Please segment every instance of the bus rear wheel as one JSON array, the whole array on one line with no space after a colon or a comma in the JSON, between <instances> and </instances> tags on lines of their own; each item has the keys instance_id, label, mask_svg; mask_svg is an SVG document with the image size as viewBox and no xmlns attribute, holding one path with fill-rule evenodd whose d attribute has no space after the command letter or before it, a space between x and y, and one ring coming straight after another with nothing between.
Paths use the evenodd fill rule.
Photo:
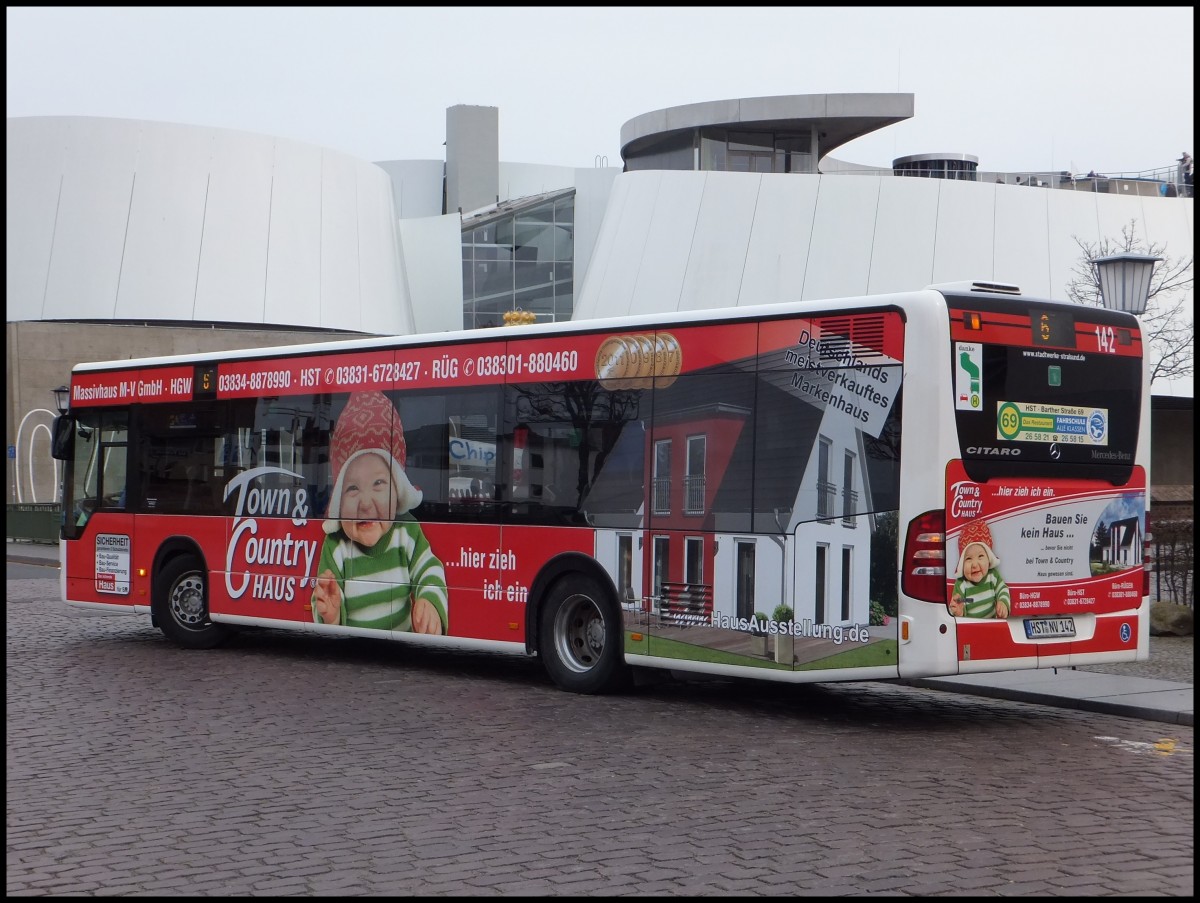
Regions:
<instances>
[{"instance_id":1,"label":"bus rear wheel","mask_svg":"<svg viewBox=\"0 0 1200 903\"><path fill-rule=\"evenodd\" d=\"M610 597L594 579L577 573L560 579L551 589L540 614L539 633L539 653L548 675L561 689L582 694L594 694L624 689L631 684L631 672L623 658L623 626L620 613Z\"/></svg>"},{"instance_id":2,"label":"bus rear wheel","mask_svg":"<svg viewBox=\"0 0 1200 903\"><path fill-rule=\"evenodd\" d=\"M208 615L207 573L201 561L190 554L172 558L162 569L155 579L153 605L155 622L166 637L181 646L191 649L206 649L216 647L229 636L229 628L212 622Z\"/></svg>"}]
</instances>

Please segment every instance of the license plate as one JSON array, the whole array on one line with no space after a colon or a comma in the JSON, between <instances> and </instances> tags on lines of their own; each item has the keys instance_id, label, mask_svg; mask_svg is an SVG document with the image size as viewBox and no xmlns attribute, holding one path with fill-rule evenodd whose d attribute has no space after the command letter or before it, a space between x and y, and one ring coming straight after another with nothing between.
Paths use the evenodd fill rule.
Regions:
<instances>
[{"instance_id":1,"label":"license plate","mask_svg":"<svg viewBox=\"0 0 1200 903\"><path fill-rule=\"evenodd\" d=\"M1075 624L1072 617L1063 618L1048 618L1026 619L1024 623L1026 636L1030 639L1055 638L1072 638L1076 636Z\"/></svg>"}]
</instances>

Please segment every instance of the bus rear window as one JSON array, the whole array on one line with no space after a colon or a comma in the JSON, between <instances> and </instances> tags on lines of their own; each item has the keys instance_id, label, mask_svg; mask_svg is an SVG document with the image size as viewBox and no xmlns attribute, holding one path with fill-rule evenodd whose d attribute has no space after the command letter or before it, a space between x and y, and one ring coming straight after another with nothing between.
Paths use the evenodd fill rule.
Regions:
<instances>
[{"instance_id":1,"label":"bus rear window","mask_svg":"<svg viewBox=\"0 0 1200 903\"><path fill-rule=\"evenodd\" d=\"M1139 356L1092 353L1060 347L1035 347L957 341L953 343L955 382L955 414L962 459L970 479L980 482L996 476L1040 476L1101 478L1117 486L1128 482L1135 457L1141 409L1142 362Z\"/></svg>"}]
</instances>

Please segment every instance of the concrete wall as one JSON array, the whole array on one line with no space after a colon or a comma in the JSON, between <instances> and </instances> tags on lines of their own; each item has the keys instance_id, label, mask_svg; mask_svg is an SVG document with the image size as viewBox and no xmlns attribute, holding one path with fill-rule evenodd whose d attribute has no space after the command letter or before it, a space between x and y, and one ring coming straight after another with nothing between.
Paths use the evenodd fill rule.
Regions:
<instances>
[{"instance_id":1,"label":"concrete wall","mask_svg":"<svg viewBox=\"0 0 1200 903\"><path fill-rule=\"evenodd\" d=\"M432 217L441 215L443 211L443 182L445 163L440 160L411 160L407 161L383 161L376 163L389 177L392 184L393 204L396 215L399 219Z\"/></svg>"},{"instance_id":2,"label":"concrete wall","mask_svg":"<svg viewBox=\"0 0 1200 903\"><path fill-rule=\"evenodd\" d=\"M498 109L494 107L458 105L446 109L446 212L469 212L497 202L499 192Z\"/></svg>"},{"instance_id":3,"label":"concrete wall","mask_svg":"<svg viewBox=\"0 0 1200 903\"><path fill-rule=\"evenodd\" d=\"M1194 416L1193 399L1156 399L1152 407L1152 482L1157 485L1192 486L1194 481Z\"/></svg>"},{"instance_id":4,"label":"concrete wall","mask_svg":"<svg viewBox=\"0 0 1200 903\"><path fill-rule=\"evenodd\" d=\"M420 333L440 332L463 329L462 242L462 219L456 212L444 216L400 220L399 226L408 294L413 300L414 331Z\"/></svg>"}]
</instances>

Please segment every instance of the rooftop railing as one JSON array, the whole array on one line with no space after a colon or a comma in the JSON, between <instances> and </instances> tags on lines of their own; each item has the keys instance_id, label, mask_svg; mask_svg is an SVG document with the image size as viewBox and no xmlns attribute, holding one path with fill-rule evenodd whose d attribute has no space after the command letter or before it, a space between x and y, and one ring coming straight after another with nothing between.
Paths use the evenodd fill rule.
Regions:
<instances>
[{"instance_id":1,"label":"rooftop railing","mask_svg":"<svg viewBox=\"0 0 1200 903\"><path fill-rule=\"evenodd\" d=\"M947 173L914 171L898 173L889 168L861 168L831 171L829 175L881 175L908 178L935 178L1091 192L1151 196L1192 197L1192 186L1185 183L1177 165L1135 172L1075 173L1068 171L951 171Z\"/></svg>"}]
</instances>

